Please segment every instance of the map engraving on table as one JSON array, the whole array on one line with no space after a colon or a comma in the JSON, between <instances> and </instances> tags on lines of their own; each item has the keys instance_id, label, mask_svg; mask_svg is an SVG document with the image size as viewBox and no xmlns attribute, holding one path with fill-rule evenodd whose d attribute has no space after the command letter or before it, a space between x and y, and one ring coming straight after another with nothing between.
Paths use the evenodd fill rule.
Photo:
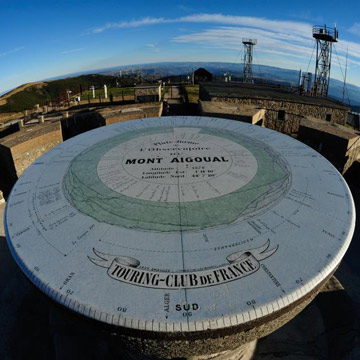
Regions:
<instances>
[{"instance_id":1,"label":"map engraving on table","mask_svg":"<svg viewBox=\"0 0 360 360\"><path fill-rule=\"evenodd\" d=\"M108 224L140 229L162 231L195 230L229 224L245 217L249 218L266 209L284 196L291 182L291 177L285 160L277 153L262 143L243 135L234 137L229 131L220 133L203 128L176 127L174 128L150 128L145 131L122 134L97 144L81 153L71 162L64 180L64 187L69 200L81 212Z\"/></svg>"},{"instance_id":2,"label":"map engraving on table","mask_svg":"<svg viewBox=\"0 0 360 360\"><path fill-rule=\"evenodd\" d=\"M5 232L11 251L20 267L39 288L58 302L77 312L100 321L127 328L164 332L179 332L220 329L246 323L278 311L305 297L337 267L349 244L354 228L354 204L347 185L337 171L328 161L308 147L287 136L259 127L231 120L195 117L167 117L132 121L103 127L72 138L51 150L25 172L13 189L8 200L5 215Z\"/></svg>"},{"instance_id":3,"label":"map engraving on table","mask_svg":"<svg viewBox=\"0 0 360 360\"><path fill-rule=\"evenodd\" d=\"M105 254L93 249L94 254L99 258L88 257L90 261L96 265L107 269L107 273L112 279L138 286L161 289L173 290L184 289L192 289L213 286L240 279L244 277L255 273L260 267L260 261L266 259L278 250L278 246L269 250L270 239L264 245L258 248L233 253L228 255L227 259L230 264L206 270L200 270L193 272L177 272L153 271L141 267L138 260L126 256Z\"/></svg>"}]
</instances>

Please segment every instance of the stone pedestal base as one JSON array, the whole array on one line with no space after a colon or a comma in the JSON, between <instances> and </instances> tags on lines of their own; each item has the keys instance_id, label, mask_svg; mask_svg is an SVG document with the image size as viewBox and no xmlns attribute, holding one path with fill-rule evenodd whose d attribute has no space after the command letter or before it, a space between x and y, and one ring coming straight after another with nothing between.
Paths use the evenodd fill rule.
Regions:
<instances>
[{"instance_id":1,"label":"stone pedestal base","mask_svg":"<svg viewBox=\"0 0 360 360\"><path fill-rule=\"evenodd\" d=\"M233 350L224 351L216 354L196 356L192 356L187 358L189 360L245 360L252 360L256 349L257 340L255 340L247 344L245 344Z\"/></svg>"},{"instance_id":2,"label":"stone pedestal base","mask_svg":"<svg viewBox=\"0 0 360 360\"><path fill-rule=\"evenodd\" d=\"M253 359L255 352L256 348L257 340L248 343L240 346L232 350L223 351L218 353L206 355L193 356L177 358L173 358L174 360L178 359L185 360L249 360ZM124 349L115 349L116 355L120 357L118 358L125 357L130 360L164 360L164 358L157 358L145 356L140 354L136 354Z\"/></svg>"}]
</instances>

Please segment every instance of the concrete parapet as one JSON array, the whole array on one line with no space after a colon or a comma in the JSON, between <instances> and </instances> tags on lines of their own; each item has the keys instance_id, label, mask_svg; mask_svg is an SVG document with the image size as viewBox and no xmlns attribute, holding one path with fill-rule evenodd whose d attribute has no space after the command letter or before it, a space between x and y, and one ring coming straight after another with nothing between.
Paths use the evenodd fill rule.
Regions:
<instances>
[{"instance_id":1,"label":"concrete parapet","mask_svg":"<svg viewBox=\"0 0 360 360\"><path fill-rule=\"evenodd\" d=\"M265 118L266 113L265 109L255 107L250 105L230 104L225 102L205 101L199 101L199 106L200 114L204 116L231 119L258 125L263 126L263 121Z\"/></svg>"},{"instance_id":2,"label":"concrete parapet","mask_svg":"<svg viewBox=\"0 0 360 360\"><path fill-rule=\"evenodd\" d=\"M0 185L6 196L15 182L32 162L36 160L40 156L58 144L62 142L62 138L60 124L58 123L48 123L32 125L18 132L12 134L0 140L0 165L1 173L7 175L1 178Z\"/></svg>"},{"instance_id":3,"label":"concrete parapet","mask_svg":"<svg viewBox=\"0 0 360 360\"><path fill-rule=\"evenodd\" d=\"M154 85L137 86L134 88L134 92L135 102L145 103L152 102L161 101L161 84L156 84Z\"/></svg>"},{"instance_id":4,"label":"concrete parapet","mask_svg":"<svg viewBox=\"0 0 360 360\"><path fill-rule=\"evenodd\" d=\"M303 118L299 124L298 139L307 144L316 150L329 160L341 173L345 174L354 162L360 160L360 136L353 129L344 127L339 125L335 126L318 120L313 118Z\"/></svg>"},{"instance_id":5,"label":"concrete parapet","mask_svg":"<svg viewBox=\"0 0 360 360\"><path fill-rule=\"evenodd\" d=\"M63 118L61 121L61 125L63 137L63 141L82 133L99 127L119 122L143 118L160 117L162 112L162 103L158 102L157 103L137 104L114 106L91 110L75 114L68 118Z\"/></svg>"},{"instance_id":6,"label":"concrete parapet","mask_svg":"<svg viewBox=\"0 0 360 360\"><path fill-rule=\"evenodd\" d=\"M105 120L106 125L108 125L119 122L143 118L160 117L162 112L162 102L160 103L155 103L141 104L120 106L112 108L105 108L98 111L99 113Z\"/></svg>"}]
</instances>

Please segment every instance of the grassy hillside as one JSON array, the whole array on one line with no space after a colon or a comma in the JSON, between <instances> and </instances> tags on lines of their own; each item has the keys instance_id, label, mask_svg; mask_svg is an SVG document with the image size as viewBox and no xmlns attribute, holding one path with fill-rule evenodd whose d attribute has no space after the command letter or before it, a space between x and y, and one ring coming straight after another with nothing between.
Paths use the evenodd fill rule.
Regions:
<instances>
[{"instance_id":1,"label":"grassy hillside","mask_svg":"<svg viewBox=\"0 0 360 360\"><path fill-rule=\"evenodd\" d=\"M97 75L86 75L47 82L44 82L39 85L38 83L31 86L28 85L19 91L18 89L9 94L4 95L4 97L0 99L4 103L0 108L0 113L5 113L20 112L25 110L34 108L35 104L45 105L49 102L58 103L67 99L66 91L70 90L73 95L78 94L82 91L84 92L88 90L90 86L94 86L97 88L102 88L105 83L109 88L116 87L117 78L113 76L96 74ZM121 79L121 86L133 86L134 80L130 78L125 79Z\"/></svg>"}]
</instances>

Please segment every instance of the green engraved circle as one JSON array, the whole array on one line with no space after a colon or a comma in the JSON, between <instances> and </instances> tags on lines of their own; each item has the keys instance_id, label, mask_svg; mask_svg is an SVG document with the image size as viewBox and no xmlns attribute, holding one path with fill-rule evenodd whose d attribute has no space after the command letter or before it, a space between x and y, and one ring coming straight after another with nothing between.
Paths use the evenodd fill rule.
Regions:
<instances>
[{"instance_id":1,"label":"green engraved circle","mask_svg":"<svg viewBox=\"0 0 360 360\"><path fill-rule=\"evenodd\" d=\"M73 159L68 168L64 178L64 187L66 196L75 208L100 222L132 229L160 231L189 231L215 227L229 224L242 219L251 217L262 212L279 201L285 195L291 180L291 175L287 164L279 154L263 143L246 136L227 132L198 127L200 134L225 139L245 147L256 159L258 166L256 174L247 184L230 193L209 199L184 202L170 202L150 201L127 196L108 187L100 179L97 172L97 167L100 160L108 151L122 143L130 141L144 135L171 134L175 129L171 127L155 127L139 130L134 130L120 134L96 144L81 153Z\"/></svg>"}]
</instances>

